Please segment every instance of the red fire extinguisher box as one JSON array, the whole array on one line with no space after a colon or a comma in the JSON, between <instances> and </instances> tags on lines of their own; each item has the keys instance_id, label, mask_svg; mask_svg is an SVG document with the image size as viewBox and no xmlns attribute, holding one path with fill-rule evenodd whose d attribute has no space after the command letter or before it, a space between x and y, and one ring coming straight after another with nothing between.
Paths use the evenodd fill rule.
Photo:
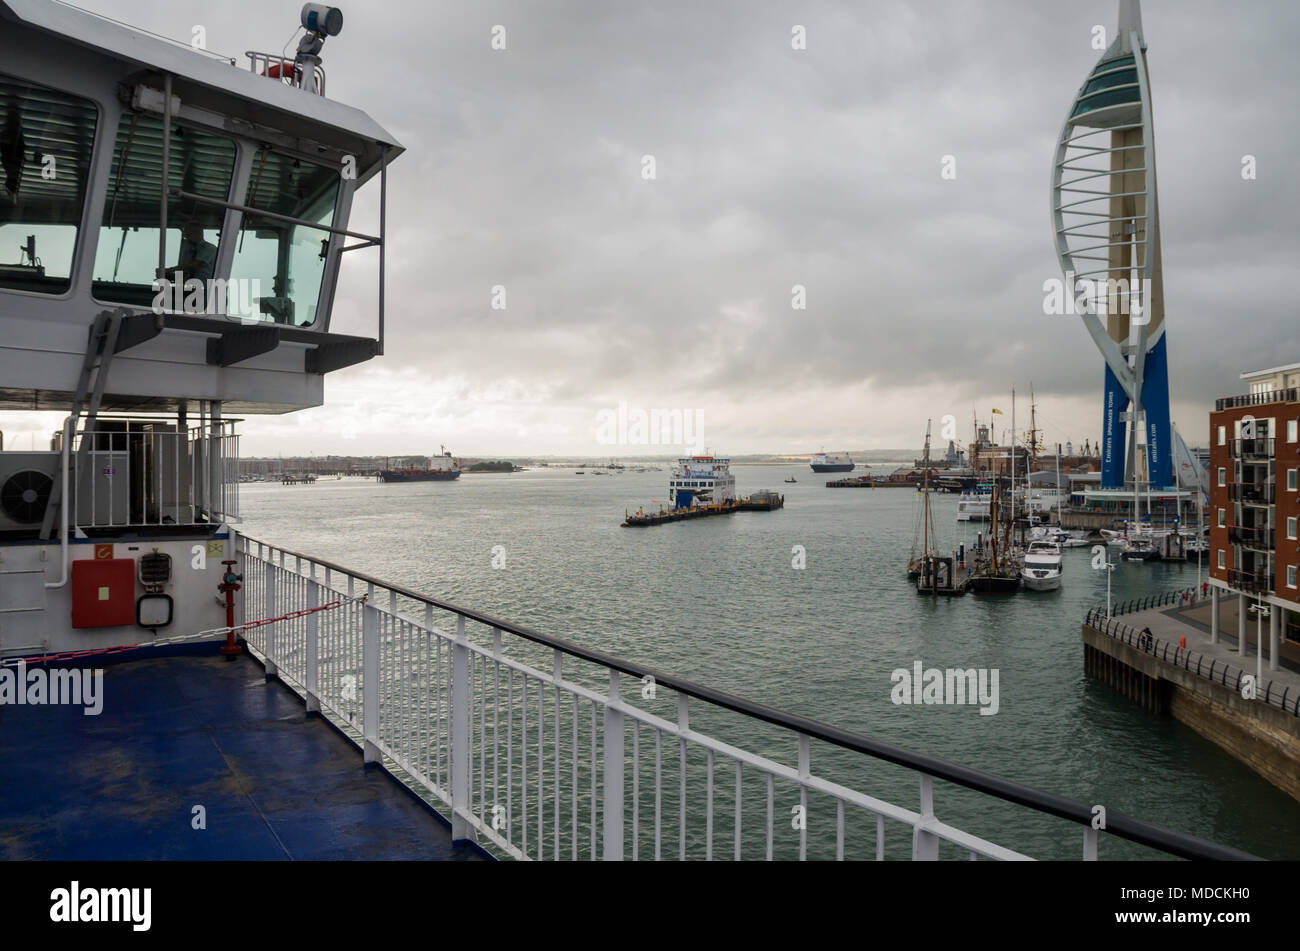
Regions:
<instances>
[{"instance_id":1,"label":"red fire extinguisher box","mask_svg":"<svg viewBox=\"0 0 1300 951\"><path fill-rule=\"evenodd\" d=\"M82 628L129 625L134 624L134 559L79 559L71 562L72 608L72 628Z\"/></svg>"}]
</instances>

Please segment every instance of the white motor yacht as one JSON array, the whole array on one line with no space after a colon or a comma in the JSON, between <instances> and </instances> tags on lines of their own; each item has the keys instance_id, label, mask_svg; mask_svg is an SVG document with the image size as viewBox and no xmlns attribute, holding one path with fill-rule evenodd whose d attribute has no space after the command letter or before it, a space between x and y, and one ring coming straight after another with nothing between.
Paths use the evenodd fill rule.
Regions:
<instances>
[{"instance_id":1,"label":"white motor yacht","mask_svg":"<svg viewBox=\"0 0 1300 951\"><path fill-rule=\"evenodd\" d=\"M1021 578L1025 588L1030 590L1043 591L1055 590L1061 587L1063 570L1060 545L1052 541L1042 540L1032 540L1024 554Z\"/></svg>"}]
</instances>

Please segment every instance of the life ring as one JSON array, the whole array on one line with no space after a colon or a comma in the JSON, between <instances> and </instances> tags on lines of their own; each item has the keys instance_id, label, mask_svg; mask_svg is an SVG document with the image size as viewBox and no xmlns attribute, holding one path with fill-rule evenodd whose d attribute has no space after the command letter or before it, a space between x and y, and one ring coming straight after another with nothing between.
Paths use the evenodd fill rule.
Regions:
<instances>
[{"instance_id":1,"label":"life ring","mask_svg":"<svg viewBox=\"0 0 1300 951\"><path fill-rule=\"evenodd\" d=\"M271 64L263 71L263 75L269 78L283 79L291 78L296 82L301 81L301 71L296 64L281 62Z\"/></svg>"}]
</instances>

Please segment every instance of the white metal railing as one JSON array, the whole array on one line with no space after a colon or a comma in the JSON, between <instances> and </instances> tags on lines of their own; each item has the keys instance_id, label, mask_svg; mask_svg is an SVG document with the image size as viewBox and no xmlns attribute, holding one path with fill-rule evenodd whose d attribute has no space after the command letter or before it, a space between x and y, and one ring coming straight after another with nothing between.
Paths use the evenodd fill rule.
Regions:
<instances>
[{"instance_id":1,"label":"white metal railing","mask_svg":"<svg viewBox=\"0 0 1300 951\"><path fill-rule=\"evenodd\" d=\"M383 765L427 798L449 809L454 840L473 839L499 854L524 859L810 858L1025 859L1029 856L943 822L935 811L936 778L1015 806L1082 825L1083 859L1096 859L1100 835L1092 807L673 678L239 534L235 552L244 579L239 624L332 604L330 609L245 630L245 642L267 669L305 697L307 707L329 717L362 748L364 762ZM1175 856L1241 859L1245 854L1111 812L1104 831ZM901 806L857 787L893 766L911 771L916 807ZM821 767L812 768L814 743Z\"/></svg>"},{"instance_id":2,"label":"white metal railing","mask_svg":"<svg viewBox=\"0 0 1300 951\"><path fill-rule=\"evenodd\" d=\"M205 524L238 520L239 449L234 419L183 427L173 420L133 419L115 420L100 418L95 429L77 431L71 451L72 523L80 528L110 528Z\"/></svg>"}]
</instances>

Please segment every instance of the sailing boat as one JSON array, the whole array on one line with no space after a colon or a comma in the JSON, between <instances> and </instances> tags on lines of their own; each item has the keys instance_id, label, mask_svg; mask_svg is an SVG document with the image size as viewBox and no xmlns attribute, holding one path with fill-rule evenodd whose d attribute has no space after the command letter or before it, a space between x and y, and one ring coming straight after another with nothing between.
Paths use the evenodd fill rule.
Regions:
<instances>
[{"instance_id":1,"label":"sailing boat","mask_svg":"<svg viewBox=\"0 0 1300 951\"><path fill-rule=\"evenodd\" d=\"M1128 534L1121 552L1121 559L1129 561L1158 561L1161 557L1161 548L1168 531L1156 531L1152 517L1154 510L1150 494L1150 478L1146 478L1147 490L1147 509L1146 522L1144 526L1140 513L1140 484L1137 460L1134 464L1134 519L1132 523L1132 531Z\"/></svg>"},{"instance_id":2,"label":"sailing boat","mask_svg":"<svg viewBox=\"0 0 1300 951\"><path fill-rule=\"evenodd\" d=\"M958 581L955 560L952 556L940 556L931 548L935 535L931 506L930 477L930 422L928 419L924 458L924 470L921 488L923 509L921 519L922 545L920 558L913 556L908 567L909 578L916 578L916 589L918 594L954 596L964 595L967 587L965 577Z\"/></svg>"},{"instance_id":3,"label":"sailing boat","mask_svg":"<svg viewBox=\"0 0 1300 951\"><path fill-rule=\"evenodd\" d=\"M935 534L930 505L929 478L930 468L931 420L927 420L927 426L924 450L924 470L921 490L923 498L923 509L917 531L920 536L921 545L919 555L917 549L917 539L915 535L907 567L907 576L910 581L920 577L926 560L933 555L930 546Z\"/></svg>"},{"instance_id":4,"label":"sailing boat","mask_svg":"<svg viewBox=\"0 0 1300 951\"><path fill-rule=\"evenodd\" d=\"M998 505L1000 498L1000 479L995 479L993 496L991 502L990 560L976 569L969 581L969 586L975 594L1013 594L1021 584L1020 570L1006 558L999 560L998 529ZM1004 550L1009 547L1011 530L1014 524L1014 511L1013 518L1008 521L1003 543Z\"/></svg>"}]
</instances>

